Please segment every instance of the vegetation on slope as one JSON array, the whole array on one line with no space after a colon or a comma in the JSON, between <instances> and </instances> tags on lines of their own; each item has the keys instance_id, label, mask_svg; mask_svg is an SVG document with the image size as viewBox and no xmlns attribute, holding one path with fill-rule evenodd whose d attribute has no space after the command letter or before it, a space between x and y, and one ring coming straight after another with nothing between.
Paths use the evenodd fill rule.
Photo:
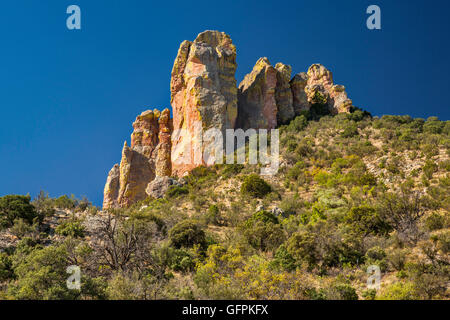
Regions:
<instances>
[{"instance_id":1,"label":"vegetation on slope","mask_svg":"<svg viewBox=\"0 0 450 320\"><path fill-rule=\"evenodd\" d=\"M431 117L427 120L401 116L370 117L367 113L357 110L351 114L323 115L319 109L298 117L280 129L281 153L280 170L276 176L260 178L256 175L260 168L256 165L222 165L195 168L186 179L186 185L172 187L163 199L148 199L127 209L98 212L86 201L72 203L68 197L51 199L42 194L30 204L30 198L19 196L0 197L0 218L3 234L11 234L17 241L0 252L0 299L179 299L183 298L240 299L449 299L450 201L450 123ZM67 289L65 267L76 264L81 268L82 283L80 291ZM381 270L381 289L367 289L367 267L377 265ZM61 209L68 214L53 227L49 222Z\"/></svg>"}]
</instances>

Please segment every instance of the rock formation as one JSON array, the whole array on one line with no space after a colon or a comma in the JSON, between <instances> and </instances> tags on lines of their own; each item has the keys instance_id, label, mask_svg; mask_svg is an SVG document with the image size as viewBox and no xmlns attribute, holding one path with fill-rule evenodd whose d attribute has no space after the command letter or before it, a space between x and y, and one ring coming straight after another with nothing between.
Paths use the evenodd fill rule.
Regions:
<instances>
[{"instance_id":1,"label":"rock formation","mask_svg":"<svg viewBox=\"0 0 450 320\"><path fill-rule=\"evenodd\" d=\"M348 97L343 86L333 84L332 73L320 64L313 64L306 73L298 73L291 79L292 67L278 62L274 68L267 58L260 58L250 73L246 75L237 89L235 80L236 64L236 49L228 35L218 31L206 31L199 34L194 41L183 41L180 46L173 66L170 85L173 119L170 118L170 111L148 110L139 115L133 125L134 130L131 136L131 146L124 144L120 165L117 164L110 170L104 190L104 208L125 207L149 196L161 198L170 186L177 183L170 175L181 177L197 166L210 163L203 156L204 151L216 143L205 138L204 133L209 129L214 129L225 138L225 129L273 129L280 125L285 124L304 111L308 111L314 103L319 102L328 106L331 113L350 112L352 103Z\"/></svg>"},{"instance_id":2,"label":"rock formation","mask_svg":"<svg viewBox=\"0 0 450 320\"><path fill-rule=\"evenodd\" d=\"M120 174L119 165L115 164L109 172L105 186L104 191L104 195L103 208L113 208L118 206L118 203L117 203L120 185L119 180L120 182Z\"/></svg>"},{"instance_id":3,"label":"rock formation","mask_svg":"<svg viewBox=\"0 0 450 320\"><path fill-rule=\"evenodd\" d=\"M171 102L174 116L173 120L174 132L172 139L172 170L173 174L180 176L197 166L204 163L202 157L198 157L208 145L203 143L200 151L199 142L198 131L205 131L213 127L224 133L226 129L234 128L237 115L237 92L235 76L236 66L236 49L229 36L222 32L214 31L206 31L199 34L193 42L185 41L181 44L172 70L171 87Z\"/></svg>"},{"instance_id":4,"label":"rock formation","mask_svg":"<svg viewBox=\"0 0 450 320\"><path fill-rule=\"evenodd\" d=\"M258 60L250 74L247 74L239 85L238 96L238 118L236 127L244 129L252 128L255 129L273 129L280 125L287 123L295 117L293 98L293 94L290 83L292 70L290 66L282 63L277 63L274 68L267 58L263 57Z\"/></svg>"},{"instance_id":5,"label":"rock formation","mask_svg":"<svg viewBox=\"0 0 450 320\"><path fill-rule=\"evenodd\" d=\"M317 92L321 94L326 100L331 113L335 114L345 112L350 112L352 101L347 96L344 86L333 84L333 78L332 73L321 64L314 64L308 69L307 76L307 86L305 87L305 91L308 97L308 101L311 103Z\"/></svg>"},{"instance_id":6,"label":"rock formation","mask_svg":"<svg viewBox=\"0 0 450 320\"><path fill-rule=\"evenodd\" d=\"M277 125L277 112L278 114L275 92L277 84L277 70L272 66L267 58L260 58L256 63L251 73L247 74L239 85L238 98L238 117L236 126L245 130L250 128L257 129L274 129Z\"/></svg>"},{"instance_id":7,"label":"rock formation","mask_svg":"<svg viewBox=\"0 0 450 320\"><path fill-rule=\"evenodd\" d=\"M125 143L122 152L121 165L115 164L109 173L104 191L104 199L103 206L105 209L117 207L125 207L130 205L137 201L145 199L147 195L145 191L149 183L155 179L157 175L166 176L171 174L171 167L170 152L171 148L170 141L171 132L172 128L169 109L166 109L160 113L157 109L153 111L149 110L139 115L133 125L134 130L131 136L131 148Z\"/></svg>"}]
</instances>

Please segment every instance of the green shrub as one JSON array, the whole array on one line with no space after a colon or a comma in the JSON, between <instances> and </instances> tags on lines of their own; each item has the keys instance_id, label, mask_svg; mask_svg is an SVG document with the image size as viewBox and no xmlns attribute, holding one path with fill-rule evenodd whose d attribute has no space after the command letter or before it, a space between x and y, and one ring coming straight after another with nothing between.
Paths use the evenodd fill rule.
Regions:
<instances>
[{"instance_id":1,"label":"green shrub","mask_svg":"<svg viewBox=\"0 0 450 320\"><path fill-rule=\"evenodd\" d=\"M0 198L0 229L5 228L11 227L16 219L21 219L30 225L33 224L34 219L41 221L43 217L37 212L35 208L30 202L31 198L29 195L25 196L19 195L7 195Z\"/></svg>"},{"instance_id":2,"label":"green shrub","mask_svg":"<svg viewBox=\"0 0 450 320\"><path fill-rule=\"evenodd\" d=\"M440 121L439 120L437 117L429 117L423 126L423 131L426 133L436 134L440 134L444 128L445 124L444 122Z\"/></svg>"},{"instance_id":3,"label":"green shrub","mask_svg":"<svg viewBox=\"0 0 450 320\"><path fill-rule=\"evenodd\" d=\"M166 193L166 197L171 198L175 198L181 195L188 194L189 192L187 186L183 186L173 185L171 186L170 186Z\"/></svg>"},{"instance_id":4,"label":"green shrub","mask_svg":"<svg viewBox=\"0 0 450 320\"><path fill-rule=\"evenodd\" d=\"M279 267L284 270L288 271L292 271L296 269L296 262L292 255L287 251L286 247L283 243L277 250L275 253L274 258L272 265Z\"/></svg>"},{"instance_id":5,"label":"green shrub","mask_svg":"<svg viewBox=\"0 0 450 320\"><path fill-rule=\"evenodd\" d=\"M277 217L271 213L266 211L259 211L246 220L242 228L243 229L243 233L250 245L257 249L260 249L264 251L268 250L272 250L278 247L284 240L284 234Z\"/></svg>"},{"instance_id":6,"label":"green shrub","mask_svg":"<svg viewBox=\"0 0 450 320\"><path fill-rule=\"evenodd\" d=\"M229 178L239 174L244 168L244 165L242 164L225 164L222 172L222 176L225 178Z\"/></svg>"},{"instance_id":7,"label":"green shrub","mask_svg":"<svg viewBox=\"0 0 450 320\"><path fill-rule=\"evenodd\" d=\"M332 286L330 290L329 291L329 295L331 299L336 300L358 300L358 296L355 289L350 285L346 284L339 284Z\"/></svg>"},{"instance_id":8,"label":"green shrub","mask_svg":"<svg viewBox=\"0 0 450 320\"><path fill-rule=\"evenodd\" d=\"M13 278L14 276L14 272L12 263L12 259L6 253L0 252L0 282L6 281Z\"/></svg>"},{"instance_id":9,"label":"green shrub","mask_svg":"<svg viewBox=\"0 0 450 320\"><path fill-rule=\"evenodd\" d=\"M65 236L70 236L76 238L83 238L85 235L85 228L81 223L80 221L74 220L70 220L64 222L56 227L55 232L60 235Z\"/></svg>"},{"instance_id":10,"label":"green shrub","mask_svg":"<svg viewBox=\"0 0 450 320\"><path fill-rule=\"evenodd\" d=\"M348 125L341 134L342 137L345 138L350 138L358 135L359 134L356 125L350 124L352 125Z\"/></svg>"},{"instance_id":11,"label":"green shrub","mask_svg":"<svg viewBox=\"0 0 450 320\"><path fill-rule=\"evenodd\" d=\"M385 251L381 248L377 246L371 248L366 252L366 256L371 259L376 260L381 260L385 258L386 256L386 255Z\"/></svg>"},{"instance_id":12,"label":"green shrub","mask_svg":"<svg viewBox=\"0 0 450 320\"><path fill-rule=\"evenodd\" d=\"M375 300L377 292L376 289L367 289L369 290L365 290L362 294L362 296L363 296L365 300Z\"/></svg>"},{"instance_id":13,"label":"green shrub","mask_svg":"<svg viewBox=\"0 0 450 320\"><path fill-rule=\"evenodd\" d=\"M389 224L382 220L378 214L376 209L372 207L365 205L360 206L351 208L347 215L345 217L345 222L350 225L352 229L357 233L362 235L377 234L385 235L392 230Z\"/></svg>"},{"instance_id":14,"label":"green shrub","mask_svg":"<svg viewBox=\"0 0 450 320\"><path fill-rule=\"evenodd\" d=\"M211 205L206 213L203 218L203 220L206 224L219 225L221 224L222 220L220 216L220 211L217 205Z\"/></svg>"},{"instance_id":15,"label":"green shrub","mask_svg":"<svg viewBox=\"0 0 450 320\"><path fill-rule=\"evenodd\" d=\"M293 119L289 124L287 128L289 132L298 132L303 130L307 127L308 123L308 121L305 115L300 115Z\"/></svg>"},{"instance_id":16,"label":"green shrub","mask_svg":"<svg viewBox=\"0 0 450 320\"><path fill-rule=\"evenodd\" d=\"M438 167L433 160L426 160L425 164L422 169L423 171L423 172L428 179L432 179L433 178L433 174L437 171Z\"/></svg>"},{"instance_id":17,"label":"green shrub","mask_svg":"<svg viewBox=\"0 0 450 320\"><path fill-rule=\"evenodd\" d=\"M173 228L169 230L169 237L171 242L173 246L177 248L186 247L191 247L197 244L204 246L206 242L206 238L205 233L198 224L193 221L189 220L185 220L176 224Z\"/></svg>"},{"instance_id":18,"label":"green shrub","mask_svg":"<svg viewBox=\"0 0 450 320\"><path fill-rule=\"evenodd\" d=\"M386 288L382 289L377 299L382 300L415 300L417 297L414 290L414 285L410 282L397 282L387 286Z\"/></svg>"},{"instance_id":19,"label":"green shrub","mask_svg":"<svg viewBox=\"0 0 450 320\"><path fill-rule=\"evenodd\" d=\"M76 207L77 203L74 197L70 198L66 195L64 195L54 200L54 204L56 208L63 209L72 209Z\"/></svg>"},{"instance_id":20,"label":"green shrub","mask_svg":"<svg viewBox=\"0 0 450 320\"><path fill-rule=\"evenodd\" d=\"M241 186L241 193L244 195L248 195L255 198L262 198L266 195L272 191L271 186L264 180L257 175L256 174L252 174L246 177L245 177L244 181Z\"/></svg>"},{"instance_id":21,"label":"green shrub","mask_svg":"<svg viewBox=\"0 0 450 320\"><path fill-rule=\"evenodd\" d=\"M428 216L425 220L425 227L430 231L434 231L442 229L448 226L449 219L447 218L445 214L440 214L436 212L433 212L432 214Z\"/></svg>"}]
</instances>

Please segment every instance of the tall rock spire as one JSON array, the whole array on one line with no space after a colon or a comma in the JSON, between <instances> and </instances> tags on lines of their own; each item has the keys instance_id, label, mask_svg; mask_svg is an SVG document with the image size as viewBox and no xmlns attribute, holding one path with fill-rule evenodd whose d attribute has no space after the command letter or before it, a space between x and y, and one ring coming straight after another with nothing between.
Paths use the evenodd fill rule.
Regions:
<instances>
[{"instance_id":1,"label":"tall rock spire","mask_svg":"<svg viewBox=\"0 0 450 320\"><path fill-rule=\"evenodd\" d=\"M181 176L200 164L203 159L193 159L209 145L203 143L200 149L196 150L196 142L192 135L197 130L205 131L211 128L216 128L225 134L225 129L234 128L237 115L237 92L235 76L236 66L236 49L228 35L218 31L206 31L199 34L193 42L183 41L180 46L172 71L171 86L171 102L173 110L173 125L175 133L172 138L172 170L175 175ZM201 127L196 129L196 125Z\"/></svg>"}]
</instances>

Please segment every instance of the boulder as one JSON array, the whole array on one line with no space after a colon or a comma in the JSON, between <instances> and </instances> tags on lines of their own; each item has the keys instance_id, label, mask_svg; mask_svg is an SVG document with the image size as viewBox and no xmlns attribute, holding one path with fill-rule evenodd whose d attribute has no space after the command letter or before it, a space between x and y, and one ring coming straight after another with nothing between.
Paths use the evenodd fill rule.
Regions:
<instances>
[{"instance_id":1,"label":"boulder","mask_svg":"<svg viewBox=\"0 0 450 320\"><path fill-rule=\"evenodd\" d=\"M180 185L177 180L171 178L166 176L163 177L157 177L152 181L149 183L146 189L146 193L150 196L156 199L164 197L165 194L171 185Z\"/></svg>"}]
</instances>

